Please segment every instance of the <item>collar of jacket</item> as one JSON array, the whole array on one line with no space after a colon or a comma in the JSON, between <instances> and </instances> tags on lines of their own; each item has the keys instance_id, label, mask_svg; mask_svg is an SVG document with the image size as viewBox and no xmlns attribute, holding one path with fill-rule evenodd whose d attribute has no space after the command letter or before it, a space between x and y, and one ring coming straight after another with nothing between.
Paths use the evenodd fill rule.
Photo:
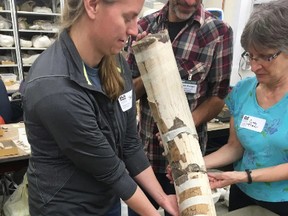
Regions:
<instances>
[{"instance_id":1,"label":"collar of jacket","mask_svg":"<svg viewBox=\"0 0 288 216\"><path fill-rule=\"evenodd\" d=\"M59 37L59 41L62 47L64 55L65 55L68 60L68 73L71 80L75 82L82 87L90 90L99 92L97 89L95 86L91 85L86 73L84 64L80 55L76 47L69 34L68 33L67 29L66 29L62 31ZM104 92L100 92L101 93L105 94Z\"/></svg>"}]
</instances>

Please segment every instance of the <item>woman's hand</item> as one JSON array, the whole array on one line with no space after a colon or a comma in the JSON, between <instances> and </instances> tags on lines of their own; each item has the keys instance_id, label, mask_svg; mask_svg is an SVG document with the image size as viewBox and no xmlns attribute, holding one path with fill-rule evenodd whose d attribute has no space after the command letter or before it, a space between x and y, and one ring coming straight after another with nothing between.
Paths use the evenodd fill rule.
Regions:
<instances>
[{"instance_id":1,"label":"woman's hand","mask_svg":"<svg viewBox=\"0 0 288 216\"><path fill-rule=\"evenodd\" d=\"M179 216L180 214L178 205L176 197L176 195L167 195L166 197L160 205L163 209L164 209L170 214L174 216Z\"/></svg>"},{"instance_id":2,"label":"woman's hand","mask_svg":"<svg viewBox=\"0 0 288 216\"><path fill-rule=\"evenodd\" d=\"M245 172L241 172L234 171L230 172L208 172L208 176L211 189L220 188L222 188L229 185L241 182L247 182L247 175Z\"/></svg>"}]
</instances>

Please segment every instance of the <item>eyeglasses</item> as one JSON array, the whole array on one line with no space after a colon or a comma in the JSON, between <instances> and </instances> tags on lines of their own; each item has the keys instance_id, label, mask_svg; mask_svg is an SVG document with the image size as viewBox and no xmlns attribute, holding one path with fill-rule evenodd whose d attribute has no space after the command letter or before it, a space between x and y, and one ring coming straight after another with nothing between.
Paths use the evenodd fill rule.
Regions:
<instances>
[{"instance_id":1,"label":"eyeglasses","mask_svg":"<svg viewBox=\"0 0 288 216\"><path fill-rule=\"evenodd\" d=\"M249 52L245 51L241 54L242 59L242 63L241 66L243 70L249 70L251 67L251 61L255 61L259 63L259 64L264 63L270 62L275 59L280 55L282 51L278 51L274 54L270 55L260 55L259 57L255 57L251 56Z\"/></svg>"},{"instance_id":2,"label":"eyeglasses","mask_svg":"<svg viewBox=\"0 0 288 216\"><path fill-rule=\"evenodd\" d=\"M275 59L280 55L282 51L278 51L274 54L270 55L263 55L258 57L254 57L250 55L251 54L246 51L242 53L241 56L247 63L251 63L252 60L259 62L259 61L266 62L270 62Z\"/></svg>"}]
</instances>

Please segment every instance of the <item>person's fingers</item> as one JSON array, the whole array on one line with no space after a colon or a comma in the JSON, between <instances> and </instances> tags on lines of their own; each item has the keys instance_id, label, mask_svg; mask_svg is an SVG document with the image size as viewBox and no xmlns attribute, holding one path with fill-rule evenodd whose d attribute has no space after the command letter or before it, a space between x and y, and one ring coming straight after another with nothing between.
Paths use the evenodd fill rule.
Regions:
<instances>
[{"instance_id":1,"label":"person's fingers","mask_svg":"<svg viewBox=\"0 0 288 216\"><path fill-rule=\"evenodd\" d=\"M139 33L136 37L136 41L138 41L142 39L146 36L147 36L147 32L145 31L141 33Z\"/></svg>"}]
</instances>

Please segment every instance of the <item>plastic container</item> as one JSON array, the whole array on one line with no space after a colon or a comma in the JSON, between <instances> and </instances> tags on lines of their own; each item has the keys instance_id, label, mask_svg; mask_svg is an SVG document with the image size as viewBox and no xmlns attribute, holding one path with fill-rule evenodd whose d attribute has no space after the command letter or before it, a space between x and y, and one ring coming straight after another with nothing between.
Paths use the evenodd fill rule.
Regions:
<instances>
[{"instance_id":1,"label":"plastic container","mask_svg":"<svg viewBox=\"0 0 288 216\"><path fill-rule=\"evenodd\" d=\"M16 75L12 73L2 73L1 75L0 73L0 78L3 80L4 84L10 86L8 85L12 85L16 83L17 79L17 75Z\"/></svg>"}]
</instances>

